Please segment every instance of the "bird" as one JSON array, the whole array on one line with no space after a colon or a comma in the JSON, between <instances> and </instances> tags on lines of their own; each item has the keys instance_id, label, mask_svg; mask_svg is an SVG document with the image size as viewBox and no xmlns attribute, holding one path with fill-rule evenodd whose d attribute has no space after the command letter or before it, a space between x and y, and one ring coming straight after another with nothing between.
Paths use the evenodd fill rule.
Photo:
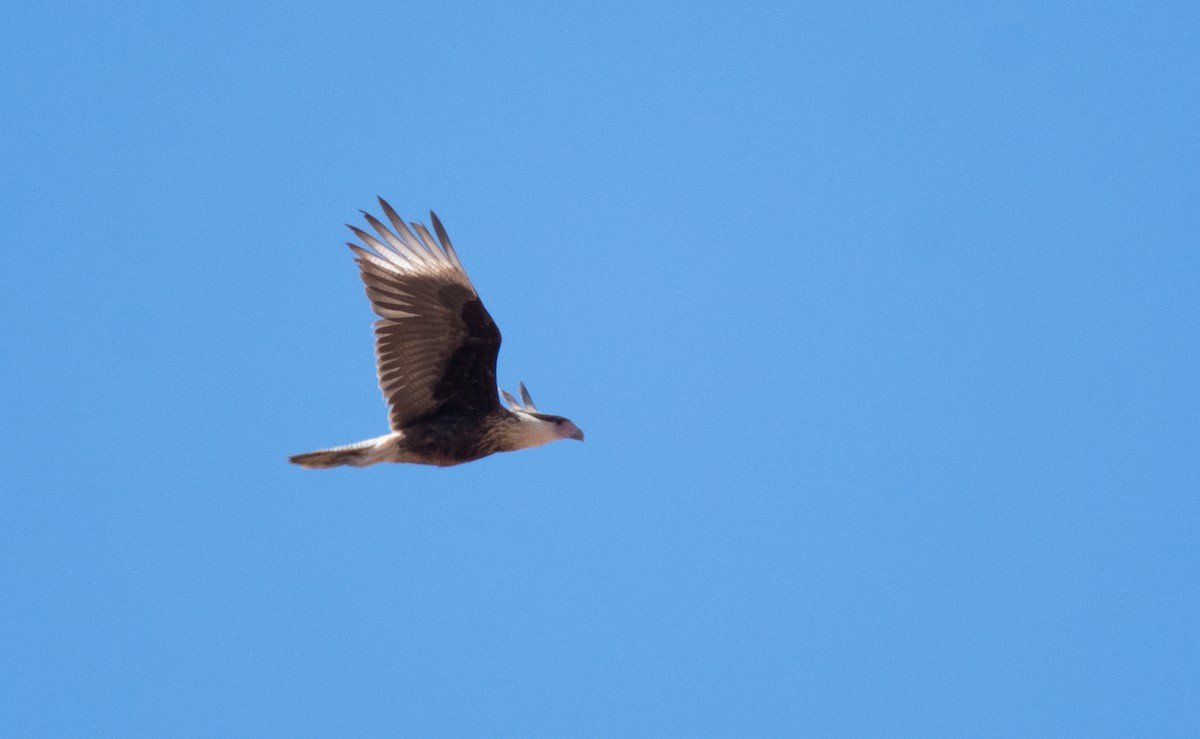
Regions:
<instances>
[{"instance_id":1,"label":"bird","mask_svg":"<svg viewBox=\"0 0 1200 739\"><path fill-rule=\"evenodd\" d=\"M346 242L352 251L374 313L380 318L374 323L376 366L380 389L389 408L389 433L363 441L291 456L288 461L305 468L361 467L383 462L451 466L476 460L495 453L531 448L562 439L584 440L583 432L567 417L539 412L523 382L519 384L520 401L501 389L507 408L500 402L496 378L496 363L502 335L469 278L441 222L431 210L430 218L437 240L421 222L405 223L382 197L377 200L391 228L364 210L362 214L377 237L356 226L346 224L362 244Z\"/></svg>"}]
</instances>

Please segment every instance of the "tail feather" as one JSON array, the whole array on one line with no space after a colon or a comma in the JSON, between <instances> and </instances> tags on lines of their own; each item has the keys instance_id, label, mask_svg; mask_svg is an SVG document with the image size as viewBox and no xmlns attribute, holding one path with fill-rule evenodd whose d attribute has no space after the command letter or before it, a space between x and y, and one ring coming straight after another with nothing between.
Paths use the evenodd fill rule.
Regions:
<instances>
[{"instance_id":1,"label":"tail feather","mask_svg":"<svg viewBox=\"0 0 1200 739\"><path fill-rule=\"evenodd\" d=\"M322 469L345 465L360 467L386 461L391 447L387 442L394 436L390 434L348 445L304 453L289 457L289 462L311 469Z\"/></svg>"}]
</instances>

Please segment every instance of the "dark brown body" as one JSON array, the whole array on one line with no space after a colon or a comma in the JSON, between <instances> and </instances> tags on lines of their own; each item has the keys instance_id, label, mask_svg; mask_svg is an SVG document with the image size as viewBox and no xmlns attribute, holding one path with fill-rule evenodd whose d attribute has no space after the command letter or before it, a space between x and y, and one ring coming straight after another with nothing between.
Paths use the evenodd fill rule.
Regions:
<instances>
[{"instance_id":1,"label":"dark brown body","mask_svg":"<svg viewBox=\"0 0 1200 739\"><path fill-rule=\"evenodd\" d=\"M482 417L465 417L445 416L406 428L396 450L405 457L404 461L445 466L450 466L479 459L499 451L508 451L511 447L506 447L504 430L517 422L513 413L498 407L494 412Z\"/></svg>"}]
</instances>

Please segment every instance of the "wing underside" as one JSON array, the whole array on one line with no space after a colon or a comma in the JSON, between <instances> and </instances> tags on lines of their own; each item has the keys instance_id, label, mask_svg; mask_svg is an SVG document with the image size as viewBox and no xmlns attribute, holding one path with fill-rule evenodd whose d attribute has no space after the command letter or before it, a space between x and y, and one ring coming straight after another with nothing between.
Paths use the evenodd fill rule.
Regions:
<instances>
[{"instance_id":1,"label":"wing underside","mask_svg":"<svg viewBox=\"0 0 1200 739\"><path fill-rule=\"evenodd\" d=\"M382 198L380 204L392 230L369 214L363 213L378 238L357 227L349 226L365 246L348 244L354 252L372 309L381 318L375 324L377 370L380 387L390 408L390 420L393 431L442 413L474 414L487 412L499 406L494 369L501 339L500 332L480 300L437 217L430 213L437 241L421 223L406 224Z\"/></svg>"}]
</instances>

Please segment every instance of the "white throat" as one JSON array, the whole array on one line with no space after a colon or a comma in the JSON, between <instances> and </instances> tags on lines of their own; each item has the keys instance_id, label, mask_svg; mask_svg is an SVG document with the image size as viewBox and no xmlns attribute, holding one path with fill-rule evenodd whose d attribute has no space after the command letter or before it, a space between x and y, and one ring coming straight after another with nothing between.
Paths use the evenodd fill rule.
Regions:
<instances>
[{"instance_id":1,"label":"white throat","mask_svg":"<svg viewBox=\"0 0 1200 739\"><path fill-rule=\"evenodd\" d=\"M518 422L510 428L509 436L514 449L522 449L540 446L561 438L554 424L518 411L514 413Z\"/></svg>"}]
</instances>

